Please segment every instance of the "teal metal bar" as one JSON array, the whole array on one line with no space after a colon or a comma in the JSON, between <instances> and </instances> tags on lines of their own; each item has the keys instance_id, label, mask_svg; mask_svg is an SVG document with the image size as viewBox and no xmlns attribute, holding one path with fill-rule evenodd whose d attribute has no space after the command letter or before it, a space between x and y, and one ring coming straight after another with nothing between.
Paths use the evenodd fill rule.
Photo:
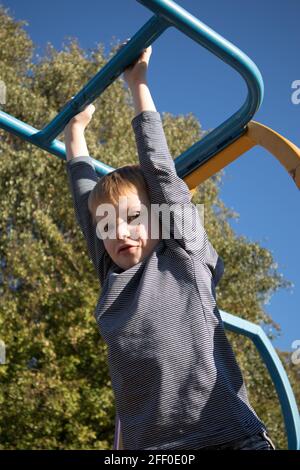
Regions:
<instances>
[{"instance_id":1,"label":"teal metal bar","mask_svg":"<svg viewBox=\"0 0 300 470\"><path fill-rule=\"evenodd\" d=\"M162 34L169 25L161 18L154 16L140 29L122 49L118 51L112 59L85 85L47 126L37 134L35 138L36 142L48 143L61 133L70 119L84 109L86 105L91 103L112 83L119 77L128 65L138 58L144 48L149 46L153 42Z\"/></svg>"},{"instance_id":2,"label":"teal metal bar","mask_svg":"<svg viewBox=\"0 0 300 470\"><path fill-rule=\"evenodd\" d=\"M245 102L241 108L232 116L202 139L176 158L175 163L178 175L182 178L203 164L221 150L226 147L245 132L247 123L249 122L261 104L263 99L264 89L263 79L259 70L253 61L245 54L235 46L180 6L171 0L136 0L148 8L182 32L238 71L245 81L248 89L248 94Z\"/></svg>"},{"instance_id":3,"label":"teal metal bar","mask_svg":"<svg viewBox=\"0 0 300 470\"><path fill-rule=\"evenodd\" d=\"M9 132L24 140L29 142L58 157L65 160L66 156L65 144L58 140L54 140L48 144L36 141L35 137L38 132L37 129L0 110L0 127ZM93 159L96 171L99 175L103 176L108 173L115 169L95 159Z\"/></svg>"},{"instance_id":4,"label":"teal metal bar","mask_svg":"<svg viewBox=\"0 0 300 470\"><path fill-rule=\"evenodd\" d=\"M268 370L277 392L283 414L288 442L288 448L291 450L300 450L300 417L295 397L285 370L272 344L261 327L253 323L223 311L219 311L226 329L245 336L251 339L255 345L260 355Z\"/></svg>"},{"instance_id":5,"label":"teal metal bar","mask_svg":"<svg viewBox=\"0 0 300 470\"><path fill-rule=\"evenodd\" d=\"M170 0L137 0L156 13L131 39L77 94L71 101L67 103L54 119L47 126L30 137L30 142L56 155L58 143L53 144L55 137L61 133L69 120L102 93L124 70L131 63L138 57L143 49L152 43L169 27L175 27L193 40L209 50L238 71L245 80L248 90L247 99L241 108L231 117L200 141L196 143L176 159L175 163L178 175L183 177L205 162L223 148L227 146L245 132L247 124L261 104L263 96L263 83L261 75L255 64L241 51L221 36L174 2ZM5 113L0 112L0 125L7 130L15 133L15 126L10 127L11 121ZM112 168L99 165L94 159L96 170L101 177ZM28 140L26 133L22 134L22 127L18 127L18 136Z\"/></svg>"}]
</instances>

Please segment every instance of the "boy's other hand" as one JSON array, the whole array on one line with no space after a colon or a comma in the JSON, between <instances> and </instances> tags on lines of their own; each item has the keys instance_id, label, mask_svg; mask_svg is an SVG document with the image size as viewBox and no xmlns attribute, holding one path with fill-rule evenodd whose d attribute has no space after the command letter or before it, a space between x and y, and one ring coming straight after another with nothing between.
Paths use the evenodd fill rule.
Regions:
<instances>
[{"instance_id":1,"label":"boy's other hand","mask_svg":"<svg viewBox=\"0 0 300 470\"><path fill-rule=\"evenodd\" d=\"M145 81L151 54L152 54L152 49L151 45L143 50L143 51L137 60L126 68L123 73L124 79L128 85L130 87L140 82ZM118 50L125 46L129 42L128 38L124 43L122 43Z\"/></svg>"},{"instance_id":2,"label":"boy's other hand","mask_svg":"<svg viewBox=\"0 0 300 470\"><path fill-rule=\"evenodd\" d=\"M82 128L82 130L86 130L85 129L91 120L92 116L95 111L95 106L92 104L90 104L85 107L85 109L73 117L69 122L66 127L73 127L73 126Z\"/></svg>"}]
</instances>

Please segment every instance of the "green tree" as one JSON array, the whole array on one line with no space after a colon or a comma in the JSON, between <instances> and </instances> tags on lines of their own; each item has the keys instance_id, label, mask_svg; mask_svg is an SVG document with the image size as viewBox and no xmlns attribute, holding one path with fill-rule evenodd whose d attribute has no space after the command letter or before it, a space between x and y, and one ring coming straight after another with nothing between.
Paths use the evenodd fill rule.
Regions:
<instances>
[{"instance_id":1,"label":"green tree","mask_svg":"<svg viewBox=\"0 0 300 470\"><path fill-rule=\"evenodd\" d=\"M99 287L92 264L87 255L85 242L75 220L64 162L0 129L0 183L2 190L0 202L0 337L7 345L7 364L0 367L0 449L106 449L112 446L114 427L114 402L107 364L107 349L98 332L93 315L99 293ZM76 39L70 37L58 52L50 43L43 58L34 58L34 46L23 27L25 23L15 21L5 9L0 7L0 31L2 47L0 51L1 77L7 87L7 103L4 107L5 111L39 129L51 120L68 100L100 69L115 52L117 44L113 45L109 56L105 58L102 44L88 51L82 50ZM264 311L264 303L273 292L290 284L279 274L270 251L235 234L230 225L230 219L236 216L224 206L219 196L220 173L199 186L193 201L205 204L205 225L210 238L225 262L225 274L218 288L218 301L220 308L258 323L263 322L275 331L279 328ZM90 155L114 167L138 161L131 121L134 115L131 97L120 77L96 102L96 111L87 132ZM250 342L232 334L230 338L244 373L252 402L259 416L266 422L277 445L286 446L282 420L274 389L264 367ZM165 131L171 152L175 157L205 134L194 114L175 116L165 113L163 117ZM299 375L283 355L286 365L299 400Z\"/></svg>"}]
</instances>

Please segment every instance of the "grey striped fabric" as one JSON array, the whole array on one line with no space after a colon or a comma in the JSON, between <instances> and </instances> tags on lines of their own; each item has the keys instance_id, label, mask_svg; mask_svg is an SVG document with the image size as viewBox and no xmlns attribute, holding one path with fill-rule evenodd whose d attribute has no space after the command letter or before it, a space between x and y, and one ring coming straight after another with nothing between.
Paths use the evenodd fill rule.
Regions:
<instances>
[{"instance_id":1,"label":"grey striped fabric","mask_svg":"<svg viewBox=\"0 0 300 470\"><path fill-rule=\"evenodd\" d=\"M223 262L208 240L195 206L191 203L189 190L185 182L177 176L174 163L169 151L164 133L160 113L152 111L144 111L133 119L132 124L135 135L140 164L148 186L151 202L158 204L179 204L190 207L193 211L189 233L185 229L183 239L162 239L148 257L129 269L123 270L112 261L104 249L103 241L98 238L87 207L87 198L98 179L90 157L77 157L66 164L77 219L87 243L88 250L103 289L94 313L101 334L108 347L108 359L117 412L120 417L124 448L152 450L159 449L194 449L223 443L249 436L266 429L249 403L242 375L226 336L216 301L215 288L223 272ZM177 223L175 214L172 227ZM195 227L198 235L195 241Z\"/></svg>"}]
</instances>

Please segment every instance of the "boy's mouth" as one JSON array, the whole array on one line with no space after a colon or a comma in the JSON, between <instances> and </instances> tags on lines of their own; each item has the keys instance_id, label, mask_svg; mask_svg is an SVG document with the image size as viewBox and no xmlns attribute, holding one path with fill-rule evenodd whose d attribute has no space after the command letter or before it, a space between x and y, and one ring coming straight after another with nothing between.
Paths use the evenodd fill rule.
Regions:
<instances>
[{"instance_id":1,"label":"boy's mouth","mask_svg":"<svg viewBox=\"0 0 300 470\"><path fill-rule=\"evenodd\" d=\"M119 248L118 253L123 252L133 251L133 249L137 248L137 245L132 245L126 244L128 245L124 245Z\"/></svg>"}]
</instances>

